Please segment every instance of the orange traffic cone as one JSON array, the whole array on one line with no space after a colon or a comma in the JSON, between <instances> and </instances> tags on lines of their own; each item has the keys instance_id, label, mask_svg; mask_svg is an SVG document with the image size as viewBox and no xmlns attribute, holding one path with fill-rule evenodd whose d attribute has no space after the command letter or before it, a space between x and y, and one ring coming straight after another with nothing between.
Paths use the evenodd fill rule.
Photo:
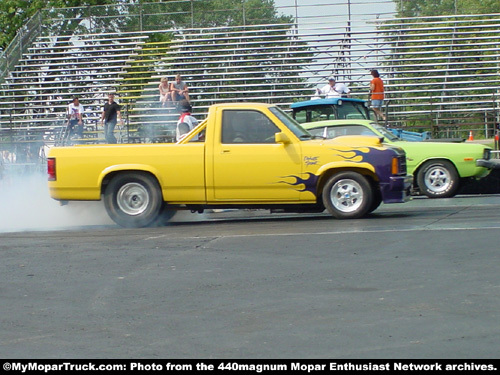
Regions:
<instances>
[{"instance_id":1,"label":"orange traffic cone","mask_svg":"<svg viewBox=\"0 0 500 375\"><path fill-rule=\"evenodd\" d=\"M472 131L470 131L469 134L468 141L473 141L474 140Z\"/></svg>"}]
</instances>

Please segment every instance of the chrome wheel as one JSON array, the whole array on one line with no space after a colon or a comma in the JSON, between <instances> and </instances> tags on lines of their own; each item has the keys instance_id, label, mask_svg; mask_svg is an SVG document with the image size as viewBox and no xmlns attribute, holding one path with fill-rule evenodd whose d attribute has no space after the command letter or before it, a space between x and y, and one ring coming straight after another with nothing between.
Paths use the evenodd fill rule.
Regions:
<instances>
[{"instance_id":1,"label":"chrome wheel","mask_svg":"<svg viewBox=\"0 0 500 375\"><path fill-rule=\"evenodd\" d=\"M157 219L164 204L160 187L155 177L147 173L146 172L125 172L115 175L109 182L104 193L104 203L109 216L118 224L125 227L143 227L153 225Z\"/></svg>"},{"instance_id":2,"label":"chrome wheel","mask_svg":"<svg viewBox=\"0 0 500 375\"><path fill-rule=\"evenodd\" d=\"M431 190L438 194L448 190L452 182L451 176L449 171L441 166L436 165L426 171L424 178L425 184L429 190Z\"/></svg>"},{"instance_id":3,"label":"chrome wheel","mask_svg":"<svg viewBox=\"0 0 500 375\"><path fill-rule=\"evenodd\" d=\"M331 176L325 185L322 193L323 203L331 215L339 219L353 219L360 218L367 214L372 206L374 191L367 177L355 172L342 172L335 175Z\"/></svg>"},{"instance_id":4,"label":"chrome wheel","mask_svg":"<svg viewBox=\"0 0 500 375\"><path fill-rule=\"evenodd\" d=\"M144 186L140 184L135 182L131 182L123 185L117 192L117 205L125 214L133 216L138 215L144 212L148 207L150 201L148 192Z\"/></svg>"},{"instance_id":5,"label":"chrome wheel","mask_svg":"<svg viewBox=\"0 0 500 375\"><path fill-rule=\"evenodd\" d=\"M432 160L424 163L418 172L416 178L420 192L431 198L445 198L454 196L457 192L459 187L460 181L457 171L453 164L445 160Z\"/></svg>"},{"instance_id":6,"label":"chrome wheel","mask_svg":"<svg viewBox=\"0 0 500 375\"><path fill-rule=\"evenodd\" d=\"M363 202L364 197L363 190L360 185L356 181L348 179L342 179L335 183L331 190L331 201L334 207L338 210L347 213L355 212L360 207Z\"/></svg>"}]
</instances>

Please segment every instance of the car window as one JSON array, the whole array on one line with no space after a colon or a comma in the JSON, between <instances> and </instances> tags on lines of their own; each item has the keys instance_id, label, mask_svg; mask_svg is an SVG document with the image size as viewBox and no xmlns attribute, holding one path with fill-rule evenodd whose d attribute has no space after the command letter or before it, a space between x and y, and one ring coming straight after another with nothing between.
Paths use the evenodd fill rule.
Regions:
<instances>
[{"instance_id":1,"label":"car window","mask_svg":"<svg viewBox=\"0 0 500 375\"><path fill-rule=\"evenodd\" d=\"M331 120L336 119L336 116L333 105L321 105L319 106L314 106L303 108L293 109L293 115L294 119L300 124L311 122L315 122L327 120Z\"/></svg>"},{"instance_id":2,"label":"car window","mask_svg":"<svg viewBox=\"0 0 500 375\"><path fill-rule=\"evenodd\" d=\"M252 110L224 110L222 118L222 129L221 140L223 144L254 143L275 143L275 134L281 131L266 115L258 111Z\"/></svg>"},{"instance_id":3,"label":"car window","mask_svg":"<svg viewBox=\"0 0 500 375\"><path fill-rule=\"evenodd\" d=\"M337 109L338 115L338 119L368 119L368 112L365 107L363 103L342 101L340 105L339 104Z\"/></svg>"},{"instance_id":4,"label":"car window","mask_svg":"<svg viewBox=\"0 0 500 375\"><path fill-rule=\"evenodd\" d=\"M311 105L301 108L293 108L293 116L295 120L301 124L305 123L339 119L370 119L370 115L368 110L366 107L364 102L354 102L339 100L337 105L322 104L320 105Z\"/></svg>"}]
</instances>

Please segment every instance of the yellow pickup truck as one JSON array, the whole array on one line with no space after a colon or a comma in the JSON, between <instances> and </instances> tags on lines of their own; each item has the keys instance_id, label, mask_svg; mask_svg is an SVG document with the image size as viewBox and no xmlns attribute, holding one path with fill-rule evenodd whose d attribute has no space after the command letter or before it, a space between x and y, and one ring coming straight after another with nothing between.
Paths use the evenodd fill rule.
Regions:
<instances>
[{"instance_id":1,"label":"yellow pickup truck","mask_svg":"<svg viewBox=\"0 0 500 375\"><path fill-rule=\"evenodd\" d=\"M382 144L380 137L350 136L327 139L313 137L294 120L276 106L259 103L234 103L211 105L206 119L176 144L147 144L83 145L51 148L48 157L48 182L51 197L64 202L74 200L103 200L109 216L118 224L125 227L141 227L162 224L169 220L177 210L189 210L202 213L206 208L254 208L290 212L322 212L326 208L332 216L341 219L360 218L373 211L382 203L401 203L409 200L412 178L406 174L405 154L402 149Z\"/></svg>"}]
</instances>

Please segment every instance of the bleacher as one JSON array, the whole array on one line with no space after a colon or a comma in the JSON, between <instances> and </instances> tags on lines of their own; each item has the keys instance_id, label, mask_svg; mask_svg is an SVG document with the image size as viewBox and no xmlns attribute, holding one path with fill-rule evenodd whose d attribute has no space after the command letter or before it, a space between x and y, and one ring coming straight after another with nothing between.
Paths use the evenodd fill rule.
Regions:
<instances>
[{"instance_id":1,"label":"bleacher","mask_svg":"<svg viewBox=\"0 0 500 375\"><path fill-rule=\"evenodd\" d=\"M189 86L194 115L202 119L212 103L235 101L254 101L276 103L286 110L292 102L309 99L316 88L326 84L326 77L333 75L350 87L352 97L368 99L369 69L378 68L386 87L386 109L390 123L411 130L432 131L434 136L455 137L473 130L488 137L500 119L499 33L500 15L436 17L425 19L374 19L370 22L334 22L328 26L313 18L290 24L282 23L216 27L177 27L166 30L150 30L37 36L4 78L0 90L0 143L4 145L22 141L49 144L64 144L61 138L66 122L66 109L73 96L78 96L85 109L86 137L80 142L103 142L103 137L97 123L108 92L115 92L127 122L124 128L116 128L122 142L167 142L173 140L173 128L179 113L174 107L160 108L157 86L163 76L173 81L176 74L180 74ZM159 35L169 38L153 38Z\"/></svg>"},{"instance_id":2,"label":"bleacher","mask_svg":"<svg viewBox=\"0 0 500 375\"><path fill-rule=\"evenodd\" d=\"M39 36L23 55L2 85L2 95L0 99L0 125L3 133L11 133L14 128L19 139L30 133L29 141L58 144L62 142L60 136L64 131L67 120L67 108L73 97L77 95L86 109L85 122L93 133L90 138L95 141L96 123L100 115L99 111L108 92L117 90L123 74L138 52L147 36L143 35L134 35L109 34L105 35L72 35L71 37L59 38L51 36Z\"/></svg>"}]
</instances>

